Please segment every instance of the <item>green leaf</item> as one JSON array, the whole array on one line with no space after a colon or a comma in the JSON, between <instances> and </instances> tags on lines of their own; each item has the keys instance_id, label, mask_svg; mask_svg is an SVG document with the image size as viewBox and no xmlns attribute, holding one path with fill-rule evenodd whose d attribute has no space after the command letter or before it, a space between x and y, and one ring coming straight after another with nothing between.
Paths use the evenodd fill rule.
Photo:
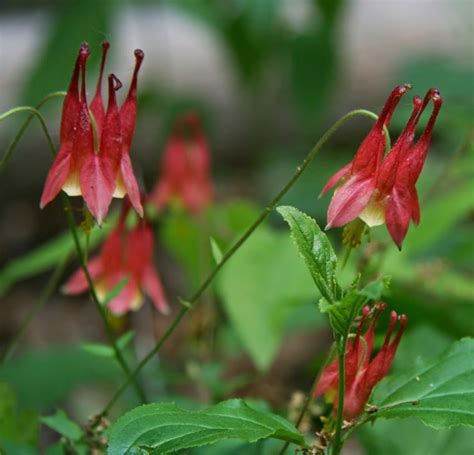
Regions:
<instances>
[{"instance_id":1,"label":"green leaf","mask_svg":"<svg viewBox=\"0 0 474 455\"><path fill-rule=\"evenodd\" d=\"M216 265L220 263L222 259L223 255L222 251L219 246L216 240L212 237L210 237L210 241L211 251Z\"/></svg>"},{"instance_id":2,"label":"green leaf","mask_svg":"<svg viewBox=\"0 0 474 455\"><path fill-rule=\"evenodd\" d=\"M287 322L292 319L298 308L304 305L310 308L313 318L307 321L316 325L320 316L314 305L318 297L317 292L287 233L278 232L262 225L245 243L239 250L237 254L230 259L217 278L217 289L229 319L238 336L260 371L269 367L281 344L286 333Z\"/></svg>"},{"instance_id":3,"label":"green leaf","mask_svg":"<svg viewBox=\"0 0 474 455\"><path fill-rule=\"evenodd\" d=\"M80 427L76 423L69 419L63 410L58 409L54 415L48 416L41 416L40 421L47 426L65 437L74 441L80 439L83 433Z\"/></svg>"},{"instance_id":4,"label":"green leaf","mask_svg":"<svg viewBox=\"0 0 474 455\"><path fill-rule=\"evenodd\" d=\"M301 118L306 124L314 126L315 119L319 120L319 116L324 110L330 97L334 84L337 67L336 42L334 30L332 26L335 21L331 20L318 27L311 26L302 32L294 35L289 41L286 46L289 56L292 93ZM313 64L317 61L318 65Z\"/></svg>"},{"instance_id":5,"label":"green leaf","mask_svg":"<svg viewBox=\"0 0 474 455\"><path fill-rule=\"evenodd\" d=\"M114 455L137 454L141 453L162 454L172 453L184 449L212 444L227 439L237 439L252 443L262 439L273 438L292 442L301 446L306 446L303 436L287 421L280 416L255 410L240 400L228 400L201 411L189 411L181 409L174 404L159 403L141 406L136 408L119 418L109 431L109 442L108 455Z\"/></svg>"},{"instance_id":6,"label":"green leaf","mask_svg":"<svg viewBox=\"0 0 474 455\"><path fill-rule=\"evenodd\" d=\"M35 276L56 266L66 255L70 255L75 251L74 242L70 233L67 232L18 258L9 261L0 271L0 297L6 293L13 285L19 281ZM92 248L97 245L108 233L115 224L116 214L109 217L109 221L100 228L94 229L91 234L89 240L89 246ZM84 244L85 236L83 231L79 229L78 233L81 244Z\"/></svg>"},{"instance_id":7,"label":"green leaf","mask_svg":"<svg viewBox=\"0 0 474 455\"><path fill-rule=\"evenodd\" d=\"M388 286L389 278L385 277L369 283L362 290L351 290L344 296L342 300L331 304L325 299L321 299L319 304L321 312L329 314L331 326L338 334L344 336L348 334L354 320L360 313L364 305L370 300L379 300L383 292Z\"/></svg>"},{"instance_id":8,"label":"green leaf","mask_svg":"<svg viewBox=\"0 0 474 455\"><path fill-rule=\"evenodd\" d=\"M378 408L376 416L386 418L397 418L416 417L420 419L426 424L435 428L443 428L460 425L474 426L474 338L465 338L452 345L450 349L421 368L415 368L408 373L392 376L381 383L376 389L372 401Z\"/></svg>"},{"instance_id":9,"label":"green leaf","mask_svg":"<svg viewBox=\"0 0 474 455\"><path fill-rule=\"evenodd\" d=\"M17 398L13 389L8 383L0 382L0 454L4 448L7 454L24 454L29 453L28 450L36 446L38 441L38 417L36 412L20 409L17 404Z\"/></svg>"},{"instance_id":10,"label":"green leaf","mask_svg":"<svg viewBox=\"0 0 474 455\"><path fill-rule=\"evenodd\" d=\"M321 230L314 219L295 208L290 206L281 206L276 209L289 224L291 231L291 235L298 248L300 254L304 259L314 281L323 296L331 303L340 299L342 292L336 278L337 258L327 237Z\"/></svg>"},{"instance_id":11,"label":"green leaf","mask_svg":"<svg viewBox=\"0 0 474 455\"><path fill-rule=\"evenodd\" d=\"M108 345L99 343L82 343L81 348L85 351L95 355L113 358L116 355L112 347ZM129 344L132 340L134 336L134 331L128 331L117 340L117 345L121 351L125 349Z\"/></svg>"},{"instance_id":12,"label":"green leaf","mask_svg":"<svg viewBox=\"0 0 474 455\"><path fill-rule=\"evenodd\" d=\"M207 239L211 236L225 252L229 244L235 240L236 236L249 226L257 217L259 212L255 206L245 201L232 201L228 203L209 207L199 219L177 210L168 212L162 221L162 227L160 231L161 241L174 258L178 260L187 273L190 287L194 289L201 283L206 268L210 271L213 266L213 259L209 250L206 246Z\"/></svg>"},{"instance_id":13,"label":"green leaf","mask_svg":"<svg viewBox=\"0 0 474 455\"><path fill-rule=\"evenodd\" d=\"M88 41L91 48L91 55L88 69L92 72L101 59L100 44L107 34L113 14L114 2L96 2L92 0L75 0L67 3L58 3L52 12L53 16L44 49L37 54L37 62L33 65L28 73L28 80L26 84L26 92L23 97L23 101L27 104L36 103L42 96L55 90L66 89L68 81L71 76L75 59L81 42Z\"/></svg>"},{"instance_id":14,"label":"green leaf","mask_svg":"<svg viewBox=\"0 0 474 455\"><path fill-rule=\"evenodd\" d=\"M361 441L366 451L366 455L378 455L382 454L399 455L430 455L467 454L472 453L472 430L464 427L455 427L441 430L428 427L414 417L408 419L378 420L372 425L365 425L357 430L357 436Z\"/></svg>"},{"instance_id":15,"label":"green leaf","mask_svg":"<svg viewBox=\"0 0 474 455\"><path fill-rule=\"evenodd\" d=\"M411 229L403 247L411 254L419 252L433 244L439 239L441 235L447 232L451 229L471 212L474 208L474 201L472 197L474 193L474 182L471 177L469 181L462 185L458 185L452 190L442 195L439 195L429 203L424 206L421 221L419 227L415 229Z\"/></svg>"},{"instance_id":16,"label":"green leaf","mask_svg":"<svg viewBox=\"0 0 474 455\"><path fill-rule=\"evenodd\" d=\"M76 387L91 384L115 384L124 377L115 359L109 358L84 351L80 346L72 345L62 345L60 346L49 346L40 350L27 352L3 364L0 369L0 381L6 381L10 383L15 391L20 405L41 410L55 405Z\"/></svg>"}]
</instances>

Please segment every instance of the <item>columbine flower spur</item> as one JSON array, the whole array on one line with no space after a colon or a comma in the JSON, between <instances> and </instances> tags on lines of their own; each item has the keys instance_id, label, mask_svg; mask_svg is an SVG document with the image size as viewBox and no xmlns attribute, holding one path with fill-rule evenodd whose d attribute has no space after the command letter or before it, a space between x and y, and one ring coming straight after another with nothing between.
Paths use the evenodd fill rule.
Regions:
<instances>
[{"instance_id":1,"label":"columbine flower spur","mask_svg":"<svg viewBox=\"0 0 474 455\"><path fill-rule=\"evenodd\" d=\"M171 135L166 145L162 160L162 171L151 196L151 200L160 211L173 200L178 200L190 213L198 213L213 199L213 190L210 175L210 158L209 147L198 117L193 113L189 113L180 117L175 124Z\"/></svg>"},{"instance_id":2,"label":"columbine flower spur","mask_svg":"<svg viewBox=\"0 0 474 455\"><path fill-rule=\"evenodd\" d=\"M389 153L384 158L385 138L383 130L384 124L388 128L391 117L401 97L412 87L408 83L394 89L388 99L377 121L359 148L352 162L345 166L330 178L320 194L322 195L342 180L342 184L337 188L329 205L327 216L327 228L343 226L357 218L359 218L371 227L386 223L390 236L400 249L408 229L410 220L419 225L420 213L416 184L426 159L433 128L442 104L441 96L437 89L429 89L423 101L416 95L413 101L413 111L404 129ZM433 103L433 110L424 131L416 142L414 142L415 130L421 116L430 101Z\"/></svg>"},{"instance_id":3,"label":"columbine flower spur","mask_svg":"<svg viewBox=\"0 0 474 455\"><path fill-rule=\"evenodd\" d=\"M160 279L154 263L153 255L154 247L153 231L146 218L137 222L136 226L127 231L126 219L130 209L130 205L126 199L118 222L103 244L100 253L89 261L88 266L99 300L103 301L109 293L125 279L126 283L123 288L108 304L110 311L116 314L122 314L132 310L137 310L142 306L145 293L150 297L155 307L162 313L167 314L169 309ZM65 293L74 295L84 292L89 288L83 269L78 269L63 287Z\"/></svg>"},{"instance_id":4,"label":"columbine flower spur","mask_svg":"<svg viewBox=\"0 0 474 455\"><path fill-rule=\"evenodd\" d=\"M403 315L397 316L395 311L391 311L389 327L382 347L377 355L371 360L373 347L375 326L381 313L386 309L385 303L379 303L371 310L368 305L364 307L358 329L353 340L348 340L345 357L345 394L343 415L344 419L349 420L358 416L363 410L375 385L388 374L393 361L405 327L407 323L407 317ZM336 358L323 372L315 392L316 396L327 394L333 398L334 413L337 414L338 402L338 392L339 376L338 359ZM399 329L392 342L390 340L398 319L400 322ZM367 320L372 317L372 321L362 337L362 331Z\"/></svg>"},{"instance_id":5,"label":"columbine flower spur","mask_svg":"<svg viewBox=\"0 0 474 455\"><path fill-rule=\"evenodd\" d=\"M64 101L60 131L60 148L47 177L40 203L41 209L55 198L61 189L71 196L82 196L89 210L100 224L106 215L113 196L122 199L126 193L136 211L143 217L143 210L140 199L140 191L132 168L129 153L135 127L137 106L136 92L138 73L145 54L140 50L135 50L136 61L129 92L119 111L115 93L123 84L112 74L108 76L108 106L105 112L101 88L106 57L109 47L106 41L102 46L103 51L99 77L95 95L88 107L86 96L86 62L89 55L89 48L86 43L82 44L75 65L71 81ZM81 88L79 94L79 81L81 77Z\"/></svg>"}]
</instances>

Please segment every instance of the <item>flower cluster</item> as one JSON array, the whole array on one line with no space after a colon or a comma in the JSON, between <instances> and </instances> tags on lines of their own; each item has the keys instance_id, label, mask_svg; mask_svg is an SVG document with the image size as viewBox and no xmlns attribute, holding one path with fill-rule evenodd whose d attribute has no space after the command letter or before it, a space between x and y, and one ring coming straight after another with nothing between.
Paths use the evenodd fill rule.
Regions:
<instances>
[{"instance_id":1,"label":"flower cluster","mask_svg":"<svg viewBox=\"0 0 474 455\"><path fill-rule=\"evenodd\" d=\"M193 213L198 213L212 200L213 190L210 175L210 169L209 147L201 127L199 119L195 113L188 113L179 118L174 125L173 131L166 145L162 160L162 172L151 195L151 200L156 206L160 210L172 201L177 200L183 204L186 209Z\"/></svg>"},{"instance_id":2,"label":"flower cluster","mask_svg":"<svg viewBox=\"0 0 474 455\"><path fill-rule=\"evenodd\" d=\"M384 158L385 139L383 127L388 127L393 113L401 98L412 86L405 84L394 89L388 99L377 121L360 146L352 162L346 165L330 178L320 194L322 195L342 180L340 187L336 190L328 208L327 219L327 228L342 226L357 218L361 219L370 227L386 223L390 235L400 249L408 229L411 218L417 225L420 220L420 212L416 184L422 170L428 150L434 125L442 104L441 96L437 89L429 89L423 101L416 95L413 100L413 111L404 129L389 153ZM416 142L414 140L416 127L423 112L430 101L433 103L433 110L424 131Z\"/></svg>"},{"instance_id":3,"label":"flower cluster","mask_svg":"<svg viewBox=\"0 0 474 455\"><path fill-rule=\"evenodd\" d=\"M157 309L164 314L168 313L168 306L158 274L155 268L153 259L154 243L152 228L146 220L141 220L129 231L126 227L126 221L130 205L125 201L118 223L103 244L99 255L89 261L88 269L93 281L99 300L103 301L110 292L123 281L126 283L123 288L108 304L110 311L116 314L122 314L130 310L138 310L143 303L145 293L149 296ZM68 294L80 294L89 288L87 280L83 270L77 270L64 286L64 291Z\"/></svg>"},{"instance_id":4,"label":"flower cluster","mask_svg":"<svg viewBox=\"0 0 474 455\"><path fill-rule=\"evenodd\" d=\"M134 175L129 153L135 127L137 106L136 94L138 73L145 54L140 50L135 50L136 63L128 94L122 106L118 109L115 92L123 85L112 73L108 78L108 106L105 112L101 88L105 62L109 44L105 41L102 46L103 51L99 77L95 95L88 107L86 92L86 62L90 53L87 43L81 45L63 107L60 132L60 148L47 177L40 203L41 209L53 200L62 189L70 196L82 195L90 211L100 224L106 215L113 197L122 198L127 193L134 208L142 217L143 213L138 185ZM81 87L79 91L79 79L81 79Z\"/></svg>"},{"instance_id":5,"label":"flower cluster","mask_svg":"<svg viewBox=\"0 0 474 455\"><path fill-rule=\"evenodd\" d=\"M364 409L373 388L381 379L387 375L392 364L408 318L404 315L397 316L395 311L391 311L389 327L382 348L371 361L373 347L375 326L380 315L386 308L385 303L379 303L371 310L368 305L364 307L358 329L353 340L348 340L345 356L345 391L343 415L344 419L350 420L358 416ZM325 394L334 398L334 412L337 413L338 403L339 369L338 357L323 371L315 392L316 397ZM390 342L397 320L401 321L395 338ZM363 337L362 332L368 318L373 318Z\"/></svg>"}]
</instances>

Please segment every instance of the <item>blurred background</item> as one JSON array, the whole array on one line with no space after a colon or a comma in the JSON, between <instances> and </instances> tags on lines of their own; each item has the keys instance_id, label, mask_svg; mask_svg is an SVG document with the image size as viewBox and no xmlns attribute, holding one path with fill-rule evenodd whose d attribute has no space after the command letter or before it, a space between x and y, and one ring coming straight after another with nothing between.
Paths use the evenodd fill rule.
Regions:
<instances>
[{"instance_id":1,"label":"blurred background","mask_svg":"<svg viewBox=\"0 0 474 455\"><path fill-rule=\"evenodd\" d=\"M353 255L342 276L348 283L362 267L368 275L380 270L393 276L388 302L411 320L394 369L404 369L418 358L439 353L454 339L474 334L474 261L473 226L474 2L468 0L277 0L77 1L3 0L0 5L0 113L18 105L36 105L46 94L67 88L80 42L88 41L92 50L88 66L89 88L95 85L100 57L100 44L105 38L112 43L106 71L115 73L127 88L134 67L133 50L140 47L146 54L140 77L138 122L131 153L136 174L143 190L150 191L157 177L164 145L176 116L191 109L201 116L211 149L216 202L198 219L177 209L160 218L157 227L157 259L162 279L175 313L179 310L176 297L190 295L213 265L208 236L216 239L224 251L286 182L307 153L328 127L350 109L365 108L378 113L393 86L406 82L413 84L412 94L423 95L432 86L440 88L444 104L435 129L428 159L419 185L422 210L422 225L410 228L402 254L390 243L384 227L372 229L372 240ZM308 391L331 338L327 322L314 308L319 298L282 222L274 215L229 263L209 293L142 376L154 400L184 402L188 408L232 396L250 397L286 415L299 406L297 391ZM30 324L13 355L0 366L0 388L5 406L0 405L0 446L8 443L13 453L32 454L59 438L37 419L59 407L80 423L102 408L123 377L109 352L100 345L105 339L100 320L87 296L69 298L56 291ZM46 141L37 122L33 121L5 168L0 169L0 352L5 350L38 300L55 264L70 250L65 218L58 200L40 212L39 199L51 159ZM462 428L438 432L411 421L382 421L362 432L348 445L347 454L441 454L456 441L460 454L469 452L469 437ZM351 159L372 124L368 118L355 118L336 133L285 200L310 214L323 226L330 197L316 199L327 178ZM119 334L130 333L129 361L143 356L172 319L155 314L149 302L140 311L115 322ZM41 108L57 144L62 101L57 98ZM6 149L24 119L19 116L0 122L0 151ZM405 96L394 116L391 129L392 141L403 126L411 109L411 96ZM136 404L131 390L114 410L116 415ZM251 453L233 445L217 448L215 453ZM329 233L340 252L340 229ZM270 442L254 453L276 453ZM78 266L70 259L65 278ZM91 239L95 246L105 231ZM317 428L316 417L306 428Z\"/></svg>"}]
</instances>

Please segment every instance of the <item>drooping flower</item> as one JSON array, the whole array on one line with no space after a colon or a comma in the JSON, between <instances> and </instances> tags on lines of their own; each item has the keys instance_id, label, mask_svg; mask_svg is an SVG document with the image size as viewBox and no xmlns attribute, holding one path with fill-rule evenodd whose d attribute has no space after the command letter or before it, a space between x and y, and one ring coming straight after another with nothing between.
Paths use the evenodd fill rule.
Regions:
<instances>
[{"instance_id":1,"label":"drooping flower","mask_svg":"<svg viewBox=\"0 0 474 455\"><path fill-rule=\"evenodd\" d=\"M416 185L417 181L425 161L434 125L442 104L442 99L437 89L430 89L422 102L417 95L413 101L414 106L413 111L404 129L389 153L384 158L385 138L383 131L384 125L388 127L392 115L401 97L412 86L405 84L394 89L387 101L377 121L359 148L353 161L340 170L330 178L320 194L322 195L342 180L341 186L337 188L330 203L327 216L328 220L327 228L343 226L358 217L370 227L386 223L389 232L396 245L400 248L408 229L410 218L418 225L420 216ZM414 140L416 127L422 114L431 99L433 103L433 110L424 132L415 144Z\"/></svg>"},{"instance_id":2,"label":"drooping flower","mask_svg":"<svg viewBox=\"0 0 474 455\"><path fill-rule=\"evenodd\" d=\"M213 189L210 174L210 160L209 147L196 113L188 113L177 120L172 133L166 145L162 160L161 174L151 195L151 200L156 206L160 210L173 200L178 200L192 213L199 213L213 199Z\"/></svg>"},{"instance_id":3,"label":"drooping flower","mask_svg":"<svg viewBox=\"0 0 474 455\"><path fill-rule=\"evenodd\" d=\"M136 62L131 84L126 100L119 111L115 93L123 85L112 73L108 78L108 106L105 112L101 87L106 57L109 47L108 43L104 41L100 72L95 95L88 107L86 95L86 62L89 55L89 46L85 43L81 45L63 107L60 132L60 149L48 174L41 198L40 207L44 207L55 198L61 189L71 196L82 196L91 212L100 224L106 215L113 197L123 198L126 193L138 213L143 217L143 210L140 199L140 193L132 168L129 153L136 121L136 91L138 74L144 55L140 49L135 51ZM81 79L81 88L79 91L79 79Z\"/></svg>"},{"instance_id":4,"label":"drooping flower","mask_svg":"<svg viewBox=\"0 0 474 455\"><path fill-rule=\"evenodd\" d=\"M142 306L145 293L150 297L155 307L161 312L167 314L169 309L159 276L153 262L154 241L152 229L146 220L141 220L129 231L126 227L126 220L129 210L128 204L124 203L124 207L117 225L105 241L98 256L91 259L88 264L88 269L93 281L99 300L103 301L110 292L123 281L126 283L123 288L108 304L110 311L116 314L122 314L132 310L137 310ZM71 277L64 286L64 291L68 294L79 294L89 289L88 283L83 270L79 269Z\"/></svg>"},{"instance_id":5,"label":"drooping flower","mask_svg":"<svg viewBox=\"0 0 474 455\"><path fill-rule=\"evenodd\" d=\"M345 420L350 420L358 416L363 410L375 385L388 374L393 361L405 327L407 323L406 315L397 316L395 311L391 311L389 327L382 348L371 361L373 346L375 326L380 315L386 308L386 304L380 303L375 305L374 309L370 310L369 306L364 307L358 329L354 338L348 340L345 357L345 394L343 416ZM336 357L333 362L326 367L322 374L315 392L315 396L326 395L333 398L334 413L337 414L338 402L339 373L338 358ZM391 337L398 319L400 321L399 330L391 342ZM362 332L368 318L373 318L363 337Z\"/></svg>"}]
</instances>

